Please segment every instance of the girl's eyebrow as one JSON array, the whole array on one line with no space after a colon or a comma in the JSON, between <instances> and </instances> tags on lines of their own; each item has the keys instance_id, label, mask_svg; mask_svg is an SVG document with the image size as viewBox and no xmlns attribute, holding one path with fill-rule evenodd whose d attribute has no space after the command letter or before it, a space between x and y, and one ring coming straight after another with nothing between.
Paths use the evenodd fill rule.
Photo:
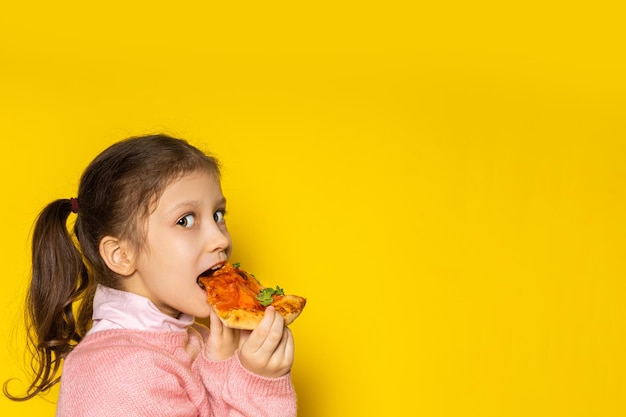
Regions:
<instances>
[{"instance_id":1,"label":"girl's eyebrow","mask_svg":"<svg viewBox=\"0 0 626 417\"><path fill-rule=\"evenodd\" d=\"M192 207L200 205L200 201L198 200L186 200L180 202L176 204L172 208L173 211L186 207ZM216 207L221 207L225 206L227 201L225 197L221 197L216 203Z\"/></svg>"},{"instance_id":2,"label":"girl's eyebrow","mask_svg":"<svg viewBox=\"0 0 626 417\"><path fill-rule=\"evenodd\" d=\"M200 203L199 202L198 200L187 200L176 203L173 207L172 205L172 210L177 210L181 208L196 206Z\"/></svg>"}]
</instances>

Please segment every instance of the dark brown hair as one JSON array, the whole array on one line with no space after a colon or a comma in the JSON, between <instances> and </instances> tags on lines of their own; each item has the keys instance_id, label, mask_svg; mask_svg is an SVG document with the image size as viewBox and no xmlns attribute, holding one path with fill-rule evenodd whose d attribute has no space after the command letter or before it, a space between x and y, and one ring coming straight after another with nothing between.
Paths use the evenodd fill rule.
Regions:
<instances>
[{"instance_id":1,"label":"dark brown hair","mask_svg":"<svg viewBox=\"0 0 626 417\"><path fill-rule=\"evenodd\" d=\"M81 176L78 192L78 208L72 236L67 226L68 217L77 206L69 199L59 199L45 207L36 220L32 241L32 276L26 300L26 319L29 338L28 342L33 354L32 368L34 375L26 393L21 396L10 395L5 381L4 394L12 400L26 400L46 391L59 381L62 362L85 335L91 324L93 294L98 283L117 289L119 277L107 267L99 253L100 240L107 235L130 241L138 250L144 242L144 223L167 185L184 175L198 171L209 172L219 177L219 165L216 159L207 155L183 140L164 135L150 135L125 139L107 148L92 161Z\"/></svg>"}]
</instances>

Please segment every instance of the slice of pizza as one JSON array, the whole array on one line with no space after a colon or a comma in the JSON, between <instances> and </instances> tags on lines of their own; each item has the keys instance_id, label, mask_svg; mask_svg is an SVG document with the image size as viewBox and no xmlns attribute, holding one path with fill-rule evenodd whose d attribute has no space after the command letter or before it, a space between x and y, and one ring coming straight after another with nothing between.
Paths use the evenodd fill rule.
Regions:
<instances>
[{"instance_id":1,"label":"slice of pizza","mask_svg":"<svg viewBox=\"0 0 626 417\"><path fill-rule=\"evenodd\" d=\"M306 298L294 295L286 295L280 287L272 288L265 287L251 274L238 267L240 265L227 263L216 271L209 271L198 278L198 283L206 290L207 301L213 308L223 323L228 327L238 329L252 330L257 326L263 317L266 308L271 305L284 319L286 325L291 324L300 314L306 303Z\"/></svg>"}]
</instances>

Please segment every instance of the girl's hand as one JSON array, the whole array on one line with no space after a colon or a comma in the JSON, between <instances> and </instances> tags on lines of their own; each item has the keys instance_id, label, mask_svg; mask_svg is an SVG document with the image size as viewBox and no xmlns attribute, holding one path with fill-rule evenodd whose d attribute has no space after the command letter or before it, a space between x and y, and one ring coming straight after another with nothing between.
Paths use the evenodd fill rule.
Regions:
<instances>
[{"instance_id":1,"label":"girl's hand","mask_svg":"<svg viewBox=\"0 0 626 417\"><path fill-rule=\"evenodd\" d=\"M241 333L239 348L239 355L242 365L251 372L262 376L275 378L287 374L291 368L294 358L294 345L292 333L284 324L284 318L270 306L266 310L262 320L254 331Z\"/></svg>"},{"instance_id":2,"label":"girl's hand","mask_svg":"<svg viewBox=\"0 0 626 417\"><path fill-rule=\"evenodd\" d=\"M233 355L238 347L240 338L240 331L226 327L223 324L213 309L211 309L209 324L210 328L207 347L207 356L213 360L222 360L227 359Z\"/></svg>"}]
</instances>

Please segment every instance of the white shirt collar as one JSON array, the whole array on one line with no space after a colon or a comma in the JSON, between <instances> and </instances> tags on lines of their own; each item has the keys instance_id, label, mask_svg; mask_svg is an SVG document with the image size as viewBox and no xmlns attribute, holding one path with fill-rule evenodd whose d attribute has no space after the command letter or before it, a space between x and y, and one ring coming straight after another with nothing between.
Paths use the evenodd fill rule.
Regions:
<instances>
[{"instance_id":1,"label":"white shirt collar","mask_svg":"<svg viewBox=\"0 0 626 417\"><path fill-rule=\"evenodd\" d=\"M145 297L129 292L114 289L98 284L93 303L93 325L88 334L111 329L124 329L154 331L186 331L187 327L194 322L194 317L181 313L178 318L174 318L161 312L152 301Z\"/></svg>"}]
</instances>

